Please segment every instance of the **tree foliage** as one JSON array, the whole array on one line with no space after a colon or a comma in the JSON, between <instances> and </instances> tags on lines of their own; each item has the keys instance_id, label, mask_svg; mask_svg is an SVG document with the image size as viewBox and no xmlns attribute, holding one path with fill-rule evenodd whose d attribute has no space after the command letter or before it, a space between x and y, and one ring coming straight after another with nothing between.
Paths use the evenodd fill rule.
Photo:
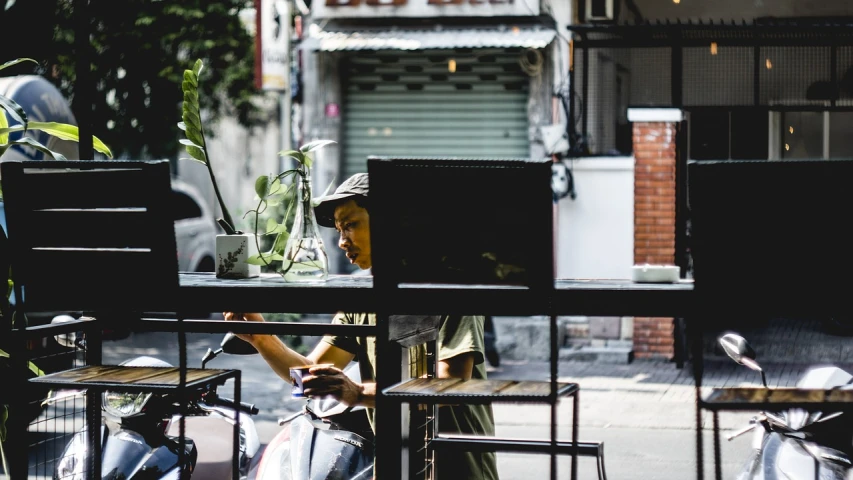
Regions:
<instances>
[{"instance_id":1,"label":"tree foliage","mask_svg":"<svg viewBox=\"0 0 853 480\"><path fill-rule=\"evenodd\" d=\"M253 0L88 0L88 18L92 50L91 73L95 90L92 101L92 127L118 158L175 158L179 152L181 133L173 120L181 116L183 72L201 57L210 68L201 93L206 124L211 125L224 115L235 117L243 125L252 126L260 120L251 99L256 92L254 85L254 40L245 29L239 17L239 11L253 6ZM28 0L15 2L0 18L7 25L40 25L33 18L51 19L52 27L43 38L53 38L50 42L38 40L21 50L12 49L16 57L25 55L43 61L40 73L56 84L72 103L76 118L81 119L80 106L74 102L75 76L75 19L72 0Z\"/></svg>"}]
</instances>

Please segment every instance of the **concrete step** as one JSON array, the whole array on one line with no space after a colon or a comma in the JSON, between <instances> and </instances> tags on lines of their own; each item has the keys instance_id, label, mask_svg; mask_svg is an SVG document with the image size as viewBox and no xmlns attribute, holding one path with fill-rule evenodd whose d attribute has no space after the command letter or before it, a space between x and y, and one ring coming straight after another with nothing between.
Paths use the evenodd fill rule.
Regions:
<instances>
[{"instance_id":1,"label":"concrete step","mask_svg":"<svg viewBox=\"0 0 853 480\"><path fill-rule=\"evenodd\" d=\"M564 361L586 361L610 364L627 364L633 361L633 349L630 347L611 347L613 346L601 347L584 346L576 348L568 347L559 348L559 360Z\"/></svg>"}]
</instances>

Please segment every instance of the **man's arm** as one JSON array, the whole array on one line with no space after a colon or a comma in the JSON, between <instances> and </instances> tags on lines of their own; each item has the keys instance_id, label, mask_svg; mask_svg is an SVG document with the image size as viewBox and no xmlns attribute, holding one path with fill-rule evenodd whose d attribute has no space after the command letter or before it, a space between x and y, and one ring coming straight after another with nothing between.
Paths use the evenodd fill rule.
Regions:
<instances>
[{"instance_id":1,"label":"man's arm","mask_svg":"<svg viewBox=\"0 0 853 480\"><path fill-rule=\"evenodd\" d=\"M464 380L468 380L472 378L475 357L475 353L464 353L438 362L437 371L438 378L458 378Z\"/></svg>"},{"instance_id":2,"label":"man's arm","mask_svg":"<svg viewBox=\"0 0 853 480\"><path fill-rule=\"evenodd\" d=\"M292 385L293 381L290 375L290 368L318 363L330 363L341 370L353 359L354 355L342 349L321 341L310 355L306 357L289 348L276 335L240 334L238 337L252 344L277 375ZM264 321L263 317L256 313L248 313L244 314L225 312L224 319L234 321Z\"/></svg>"}]
</instances>

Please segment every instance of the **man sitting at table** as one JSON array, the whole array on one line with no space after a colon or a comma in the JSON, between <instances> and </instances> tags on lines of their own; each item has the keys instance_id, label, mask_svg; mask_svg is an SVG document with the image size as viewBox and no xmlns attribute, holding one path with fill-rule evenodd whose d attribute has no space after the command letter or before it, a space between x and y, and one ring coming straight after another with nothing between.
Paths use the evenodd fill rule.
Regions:
<instances>
[{"instance_id":1,"label":"man sitting at table","mask_svg":"<svg viewBox=\"0 0 853 480\"><path fill-rule=\"evenodd\" d=\"M251 343L280 377L292 383L289 368L309 364L332 364L334 367L314 367L303 381L304 394L311 397L331 396L348 405L365 405L370 424L375 432L374 411L376 395L375 374L375 337L325 336L307 357L291 350L275 335L245 335L238 336ZM369 221L368 174L361 173L352 176L339 186L333 194L318 198L315 212L319 224L336 229L339 233L338 245L345 253L350 262L365 270L372 267ZM438 378L485 379L484 346L484 316L442 316L438 338L438 361L437 374ZM495 452L442 451L436 453L437 480L457 479L498 480ZM454 405L441 407L439 413L440 431L457 433L494 436L494 423L491 405ZM335 324L376 324L375 315L364 313L337 313L331 322ZM413 376L425 371L426 359L424 348L414 348L409 354L415 359ZM362 383L353 382L341 370L354 359L358 359ZM225 312L225 320L263 321L261 314Z\"/></svg>"}]
</instances>

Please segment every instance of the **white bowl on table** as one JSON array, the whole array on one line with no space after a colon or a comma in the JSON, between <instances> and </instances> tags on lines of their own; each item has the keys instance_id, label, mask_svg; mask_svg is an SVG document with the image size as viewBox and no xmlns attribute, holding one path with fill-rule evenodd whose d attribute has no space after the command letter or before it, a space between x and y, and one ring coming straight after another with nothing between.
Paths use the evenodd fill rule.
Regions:
<instances>
[{"instance_id":1,"label":"white bowl on table","mask_svg":"<svg viewBox=\"0 0 853 480\"><path fill-rule=\"evenodd\" d=\"M641 264L632 266L632 281L636 283L674 283L678 281L680 277L680 268L675 265L667 265Z\"/></svg>"}]
</instances>

